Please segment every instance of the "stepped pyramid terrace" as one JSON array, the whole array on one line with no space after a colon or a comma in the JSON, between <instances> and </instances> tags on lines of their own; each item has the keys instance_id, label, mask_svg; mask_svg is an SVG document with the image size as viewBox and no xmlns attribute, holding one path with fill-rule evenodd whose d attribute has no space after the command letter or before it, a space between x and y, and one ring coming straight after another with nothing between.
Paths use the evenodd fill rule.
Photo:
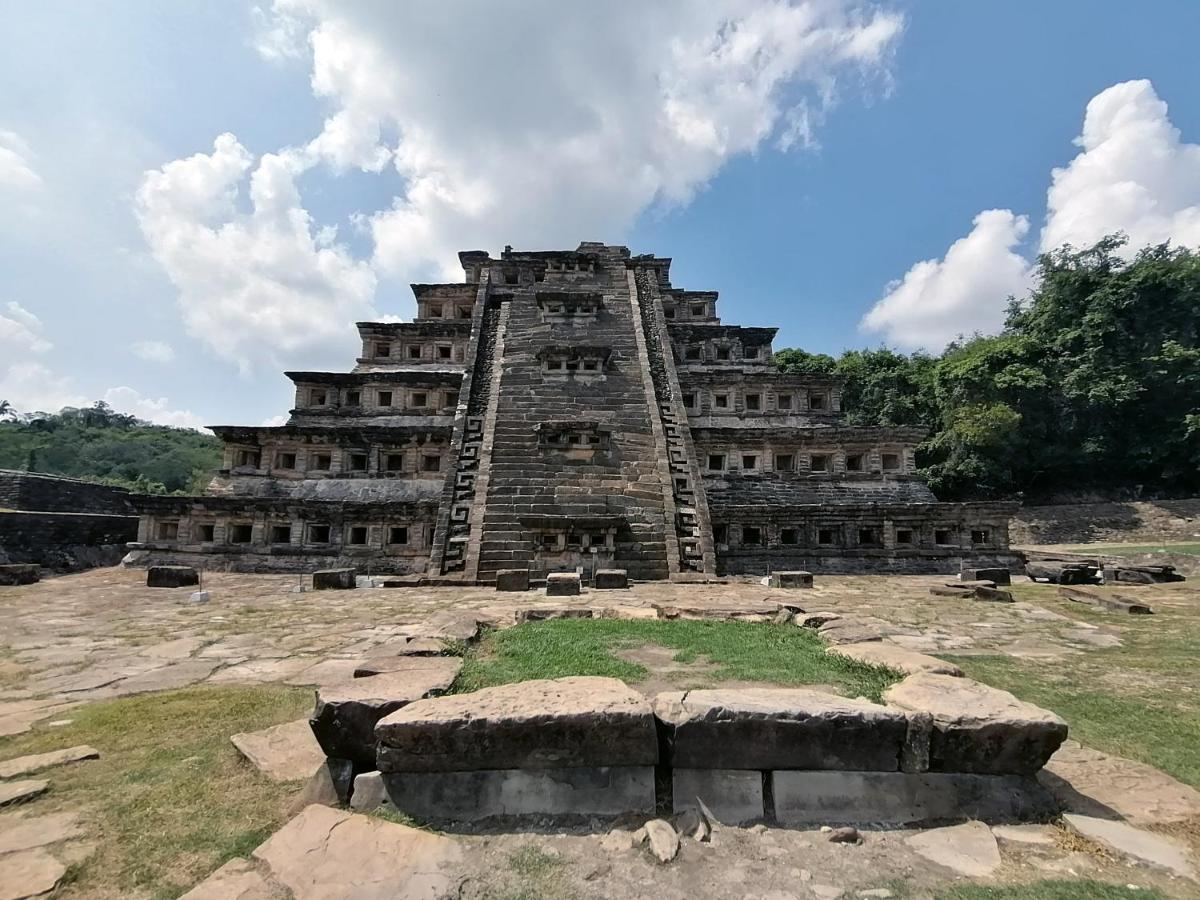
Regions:
<instances>
[{"instance_id":1,"label":"stepped pyramid terrace","mask_svg":"<svg viewBox=\"0 0 1200 900\"><path fill-rule=\"evenodd\" d=\"M583 242L575 251L462 252L463 283L413 285L419 314L407 323L358 323L362 353L351 372L289 372L297 397L288 423L279 427L214 426L225 445L224 465L204 496L145 498L134 560L264 572L351 566L363 574L417 574L473 583L494 583L498 570L527 569L533 574L621 567L634 579L669 579L801 569L826 573L950 573L968 559L973 565L1016 565L1008 544L1008 520L1015 503L940 503L915 474L914 449L924 436L921 428L852 426L843 421L843 382L826 376L782 374L772 363L773 328L724 324L718 316L718 294L672 287L669 258L632 254L626 247Z\"/></svg>"}]
</instances>

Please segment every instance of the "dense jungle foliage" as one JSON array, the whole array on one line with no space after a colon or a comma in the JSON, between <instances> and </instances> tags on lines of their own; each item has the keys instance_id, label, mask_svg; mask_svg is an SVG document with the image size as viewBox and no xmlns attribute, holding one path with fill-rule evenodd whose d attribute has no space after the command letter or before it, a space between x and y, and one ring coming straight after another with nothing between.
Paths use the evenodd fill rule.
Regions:
<instances>
[{"instance_id":1,"label":"dense jungle foliage","mask_svg":"<svg viewBox=\"0 0 1200 900\"><path fill-rule=\"evenodd\" d=\"M993 498L1022 494L1029 500L1071 493L1178 495L1200 491L1200 252L1162 246L1145 248L1130 262L1118 255L1125 240L1116 235L1086 250L1062 249L1039 258L1037 286L1027 298L1011 301L1005 327L999 334L958 339L939 356L898 353L888 349L848 351L837 357L785 348L774 357L784 371L835 374L847 378L843 406L853 424L924 424L931 432L918 451L918 466L942 499Z\"/></svg>"},{"instance_id":2,"label":"dense jungle foliage","mask_svg":"<svg viewBox=\"0 0 1200 900\"><path fill-rule=\"evenodd\" d=\"M59 474L126 487L142 493L199 492L221 463L221 443L216 437L193 430L155 425L114 411L101 401L89 408L65 408L55 414L40 412L20 414L7 403L0 400L0 468Z\"/></svg>"}]
</instances>

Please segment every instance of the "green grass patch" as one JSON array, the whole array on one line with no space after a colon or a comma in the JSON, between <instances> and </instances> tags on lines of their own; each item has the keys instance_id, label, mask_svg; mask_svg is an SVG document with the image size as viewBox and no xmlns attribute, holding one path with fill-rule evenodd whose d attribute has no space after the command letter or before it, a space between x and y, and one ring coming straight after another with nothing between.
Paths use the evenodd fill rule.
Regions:
<instances>
[{"instance_id":1,"label":"green grass patch","mask_svg":"<svg viewBox=\"0 0 1200 900\"><path fill-rule=\"evenodd\" d=\"M810 629L764 623L695 621L633 621L601 619L561 619L527 624L486 634L478 646L468 651L455 690L464 691L524 680L586 675L615 677L634 684L650 675L645 666L616 656L613 651L650 645L673 649L677 663L690 663L703 656L712 666L711 679L714 684L729 680L770 682L783 685L834 684L845 694L879 700L882 690L900 678L900 674L884 667L868 665L824 653L823 641Z\"/></svg>"},{"instance_id":2,"label":"green grass patch","mask_svg":"<svg viewBox=\"0 0 1200 900\"><path fill-rule=\"evenodd\" d=\"M86 819L89 836L99 844L96 853L72 872L73 879L55 894L56 898L144 896L174 899L229 858L246 855L282 824L296 787L277 784L260 775L241 758L229 740L230 735L300 718L311 710L312 690L277 686L194 687L101 702L70 711L71 724L0 740L0 759L84 744L98 748L101 759L50 770L51 791L37 802L39 812L78 809Z\"/></svg>"},{"instance_id":3,"label":"green grass patch","mask_svg":"<svg viewBox=\"0 0 1200 900\"><path fill-rule=\"evenodd\" d=\"M1094 681L1078 674L1054 680L1047 676L1043 664L1003 656L953 657L970 677L1009 691L1025 700L1056 712L1068 722L1071 737L1103 751L1139 760L1158 767L1184 782L1200 789L1200 755L1195 752L1200 743L1200 713L1193 702L1181 701L1171 692L1154 693L1151 688L1127 695L1097 687Z\"/></svg>"},{"instance_id":4,"label":"green grass patch","mask_svg":"<svg viewBox=\"0 0 1200 900\"><path fill-rule=\"evenodd\" d=\"M1047 880L1020 885L990 886L964 884L955 886L935 893L937 900L1133 900L1166 900L1165 895L1153 888L1134 888L1084 879L1080 880Z\"/></svg>"}]
</instances>

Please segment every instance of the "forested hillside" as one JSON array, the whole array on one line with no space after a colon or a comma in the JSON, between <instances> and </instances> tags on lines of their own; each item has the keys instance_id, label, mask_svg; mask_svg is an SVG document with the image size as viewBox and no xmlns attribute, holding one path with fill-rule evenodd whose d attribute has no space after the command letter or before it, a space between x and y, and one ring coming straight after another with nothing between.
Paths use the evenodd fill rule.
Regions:
<instances>
[{"instance_id":1,"label":"forested hillside","mask_svg":"<svg viewBox=\"0 0 1200 900\"><path fill-rule=\"evenodd\" d=\"M1001 334L961 339L939 356L901 354L888 349L849 351L837 358L790 349L776 353L776 361L788 372L837 373L849 379L844 404L852 422L863 424L926 424L932 433L919 450L918 463L933 488L945 499L1006 497L1021 493L1031 500L1087 491L1108 494L1177 495L1200 492L1200 253L1163 246L1146 248L1130 263L1116 254L1124 242L1115 236L1081 252L1068 248L1040 257L1038 287L1025 299L1012 303Z\"/></svg>"},{"instance_id":2,"label":"forested hillside","mask_svg":"<svg viewBox=\"0 0 1200 900\"><path fill-rule=\"evenodd\" d=\"M83 409L65 408L56 414L37 413L21 415L0 401L0 468L31 470L99 481L151 493L190 492L201 490L221 463L221 443L216 437L192 430L154 425L114 411L102 402Z\"/></svg>"}]
</instances>

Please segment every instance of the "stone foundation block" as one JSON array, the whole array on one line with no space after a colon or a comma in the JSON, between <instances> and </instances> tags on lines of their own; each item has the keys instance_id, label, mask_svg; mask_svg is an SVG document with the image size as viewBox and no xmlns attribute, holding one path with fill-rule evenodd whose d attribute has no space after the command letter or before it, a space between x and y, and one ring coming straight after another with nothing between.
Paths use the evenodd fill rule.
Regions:
<instances>
[{"instance_id":1,"label":"stone foundation block","mask_svg":"<svg viewBox=\"0 0 1200 900\"><path fill-rule=\"evenodd\" d=\"M1008 569L996 567L984 568L969 568L963 567L960 573L960 581L990 581L997 585L1011 585L1011 574Z\"/></svg>"},{"instance_id":2,"label":"stone foundation block","mask_svg":"<svg viewBox=\"0 0 1200 900\"><path fill-rule=\"evenodd\" d=\"M186 566L150 566L147 571L147 587L172 588L187 586L194 586L199 584L199 576L196 569Z\"/></svg>"},{"instance_id":3,"label":"stone foundation block","mask_svg":"<svg viewBox=\"0 0 1200 900\"><path fill-rule=\"evenodd\" d=\"M333 589L354 589L357 585L356 571L351 568L320 570L313 573L312 578L314 590Z\"/></svg>"},{"instance_id":4,"label":"stone foundation block","mask_svg":"<svg viewBox=\"0 0 1200 900\"><path fill-rule=\"evenodd\" d=\"M601 569L596 571L594 576L593 585L596 589L623 589L628 588L628 582L627 571L623 569Z\"/></svg>"},{"instance_id":5,"label":"stone foundation block","mask_svg":"<svg viewBox=\"0 0 1200 900\"><path fill-rule=\"evenodd\" d=\"M683 768L752 769L762 770L782 768L896 771L907 732L907 718L902 711L859 700L851 700L811 690L754 688L703 690L661 693L654 700L654 712L661 724L670 765Z\"/></svg>"},{"instance_id":6,"label":"stone foundation block","mask_svg":"<svg viewBox=\"0 0 1200 900\"><path fill-rule=\"evenodd\" d=\"M673 788L673 812L679 813L689 809L699 809L698 799L704 804L722 824L734 825L761 820L764 816L763 793L763 773L755 770L677 768L672 770Z\"/></svg>"},{"instance_id":7,"label":"stone foundation block","mask_svg":"<svg viewBox=\"0 0 1200 900\"><path fill-rule=\"evenodd\" d=\"M424 820L472 821L501 816L614 816L626 813L653 813L655 806L654 768L649 766L484 770L451 772L385 773L382 777L385 792L392 805L405 814Z\"/></svg>"},{"instance_id":8,"label":"stone foundation block","mask_svg":"<svg viewBox=\"0 0 1200 900\"><path fill-rule=\"evenodd\" d=\"M314 735L327 756L351 760L361 769L375 768L375 726L383 717L417 700L449 689L462 665L462 659L450 657L413 658L423 666L368 677L356 678L318 688L314 712L309 721Z\"/></svg>"},{"instance_id":9,"label":"stone foundation block","mask_svg":"<svg viewBox=\"0 0 1200 900\"><path fill-rule=\"evenodd\" d=\"M781 571L772 573L769 577L769 586L775 588L796 589L813 587L813 575L806 571Z\"/></svg>"},{"instance_id":10,"label":"stone foundation block","mask_svg":"<svg viewBox=\"0 0 1200 900\"><path fill-rule=\"evenodd\" d=\"M579 575L575 573L548 573L546 583L546 596L578 596L581 592L581 584Z\"/></svg>"},{"instance_id":11,"label":"stone foundation block","mask_svg":"<svg viewBox=\"0 0 1200 900\"><path fill-rule=\"evenodd\" d=\"M919 673L908 677L885 692L884 699L891 706L908 711L929 713L934 720L930 741L929 766L931 771L994 774L1034 774L1042 767L1067 736L1067 724L1053 713L1017 699L1010 693L964 678L932 673Z\"/></svg>"},{"instance_id":12,"label":"stone foundation block","mask_svg":"<svg viewBox=\"0 0 1200 900\"><path fill-rule=\"evenodd\" d=\"M384 772L448 772L493 769L535 769L610 766L652 766L658 762L658 740L650 702L616 678L574 677L550 680L533 680L412 703L381 720L375 729L378 768Z\"/></svg>"},{"instance_id":13,"label":"stone foundation block","mask_svg":"<svg viewBox=\"0 0 1200 900\"><path fill-rule=\"evenodd\" d=\"M529 578L529 573L527 569L504 569L496 571L496 591L528 591L530 587Z\"/></svg>"},{"instance_id":14,"label":"stone foundation block","mask_svg":"<svg viewBox=\"0 0 1200 900\"><path fill-rule=\"evenodd\" d=\"M786 825L872 822L899 824L945 819L969 819L985 821L1007 821L1033 818L1057 812L1056 803L1032 776L947 773L904 773L805 771L775 771L770 774L776 822Z\"/></svg>"},{"instance_id":15,"label":"stone foundation block","mask_svg":"<svg viewBox=\"0 0 1200 900\"><path fill-rule=\"evenodd\" d=\"M36 583L40 580L40 570L38 565L32 564L8 564L0 566L0 586L12 586Z\"/></svg>"}]
</instances>

